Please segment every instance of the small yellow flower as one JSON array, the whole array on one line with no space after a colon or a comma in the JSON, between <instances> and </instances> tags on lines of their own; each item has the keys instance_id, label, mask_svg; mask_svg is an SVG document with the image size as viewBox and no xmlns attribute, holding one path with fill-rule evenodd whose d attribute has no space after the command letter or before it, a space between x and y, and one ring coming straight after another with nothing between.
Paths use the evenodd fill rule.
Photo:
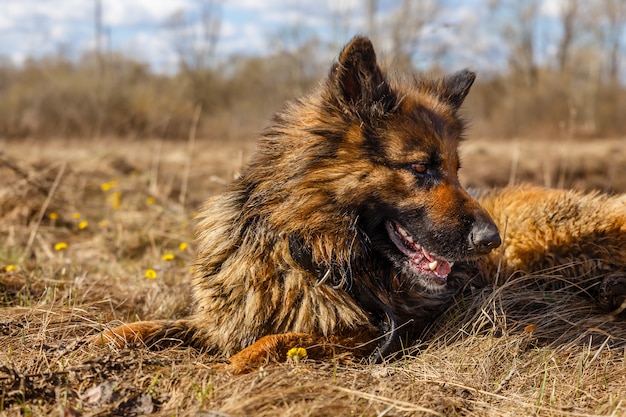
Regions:
<instances>
[{"instance_id":1,"label":"small yellow flower","mask_svg":"<svg viewBox=\"0 0 626 417\"><path fill-rule=\"evenodd\" d=\"M59 242L54 245L54 250L57 251L62 251L67 249L68 248L68 244L65 242Z\"/></svg>"},{"instance_id":2,"label":"small yellow flower","mask_svg":"<svg viewBox=\"0 0 626 417\"><path fill-rule=\"evenodd\" d=\"M16 269L15 265L11 264L10 264L6 266L5 269L6 272L12 272L16 270Z\"/></svg>"},{"instance_id":3,"label":"small yellow flower","mask_svg":"<svg viewBox=\"0 0 626 417\"><path fill-rule=\"evenodd\" d=\"M104 228L108 226L109 222L106 220L101 220L98 224L98 225L100 228Z\"/></svg>"},{"instance_id":4,"label":"small yellow flower","mask_svg":"<svg viewBox=\"0 0 626 417\"><path fill-rule=\"evenodd\" d=\"M184 251L187 249L188 245L188 243L186 242L181 242L179 246L179 251L183 252Z\"/></svg>"},{"instance_id":5,"label":"small yellow flower","mask_svg":"<svg viewBox=\"0 0 626 417\"><path fill-rule=\"evenodd\" d=\"M147 199L146 197L146 202L148 205L152 205L155 204L156 200L154 197L148 197Z\"/></svg>"},{"instance_id":6,"label":"small yellow flower","mask_svg":"<svg viewBox=\"0 0 626 417\"><path fill-rule=\"evenodd\" d=\"M303 359L307 357L307 352L305 348L299 347L295 347L290 349L287 353L287 360L292 361L296 363L298 363Z\"/></svg>"},{"instance_id":7,"label":"small yellow flower","mask_svg":"<svg viewBox=\"0 0 626 417\"><path fill-rule=\"evenodd\" d=\"M110 181L102 184L101 185L101 190L105 192L110 190L114 188L117 184L118 179L114 179Z\"/></svg>"},{"instance_id":8,"label":"small yellow flower","mask_svg":"<svg viewBox=\"0 0 626 417\"><path fill-rule=\"evenodd\" d=\"M55 212L51 212L48 214L48 218L51 220L55 220L59 219L59 215Z\"/></svg>"},{"instance_id":9,"label":"small yellow flower","mask_svg":"<svg viewBox=\"0 0 626 417\"><path fill-rule=\"evenodd\" d=\"M87 228L88 226L88 221L84 220L80 222L79 221L78 228L80 230L82 230Z\"/></svg>"},{"instance_id":10,"label":"small yellow flower","mask_svg":"<svg viewBox=\"0 0 626 417\"><path fill-rule=\"evenodd\" d=\"M72 215L73 218L75 219L79 219L81 218L81 214L78 212L74 212Z\"/></svg>"},{"instance_id":11,"label":"small yellow flower","mask_svg":"<svg viewBox=\"0 0 626 417\"><path fill-rule=\"evenodd\" d=\"M162 258L163 261L171 261L175 259L175 255L171 253L167 253L163 255Z\"/></svg>"},{"instance_id":12,"label":"small yellow flower","mask_svg":"<svg viewBox=\"0 0 626 417\"><path fill-rule=\"evenodd\" d=\"M145 271L145 277L149 279L155 279L157 276L157 272L153 269L150 268Z\"/></svg>"},{"instance_id":13,"label":"small yellow flower","mask_svg":"<svg viewBox=\"0 0 626 417\"><path fill-rule=\"evenodd\" d=\"M118 191L113 193L107 197L107 201L109 201L113 209L117 210L120 206L121 198L121 192Z\"/></svg>"}]
</instances>

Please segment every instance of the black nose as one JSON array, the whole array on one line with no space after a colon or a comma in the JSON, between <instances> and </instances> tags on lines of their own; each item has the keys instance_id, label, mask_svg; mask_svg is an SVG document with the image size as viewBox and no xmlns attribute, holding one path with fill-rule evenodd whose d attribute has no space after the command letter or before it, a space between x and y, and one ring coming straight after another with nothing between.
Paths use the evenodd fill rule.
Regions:
<instances>
[{"instance_id":1,"label":"black nose","mask_svg":"<svg viewBox=\"0 0 626 417\"><path fill-rule=\"evenodd\" d=\"M481 254L487 254L493 249L499 247L501 243L501 239L496 226L492 221L477 221L474 225L470 234L470 242L472 249Z\"/></svg>"}]
</instances>

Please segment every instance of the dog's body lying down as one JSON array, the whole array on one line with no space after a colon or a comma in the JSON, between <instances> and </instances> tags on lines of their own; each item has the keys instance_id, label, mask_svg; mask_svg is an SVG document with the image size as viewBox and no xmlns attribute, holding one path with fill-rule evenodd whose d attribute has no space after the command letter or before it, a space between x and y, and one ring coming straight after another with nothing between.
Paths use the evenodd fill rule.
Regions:
<instances>
[{"instance_id":1,"label":"dog's body lying down","mask_svg":"<svg viewBox=\"0 0 626 417\"><path fill-rule=\"evenodd\" d=\"M474 73L462 71L441 79L391 78L378 66L371 42L358 36L345 47L326 80L311 94L287 105L261 137L256 154L245 171L223 194L209 199L200 212L198 225L196 274L193 282L195 314L187 320L131 323L102 333L96 340L152 344L185 343L231 357L232 370L243 371L270 357L280 358L293 346L307 347L310 356L321 357L343 348L376 361L416 339L435 315L448 305L456 289L470 279L485 284L518 270L533 272L560 265L571 265L560 272L592 282L590 293L609 309L620 305L626 292L626 199L535 188L514 188L473 199L461 186L456 175L459 165L457 150L465 125L457 113L474 80Z\"/></svg>"}]
</instances>

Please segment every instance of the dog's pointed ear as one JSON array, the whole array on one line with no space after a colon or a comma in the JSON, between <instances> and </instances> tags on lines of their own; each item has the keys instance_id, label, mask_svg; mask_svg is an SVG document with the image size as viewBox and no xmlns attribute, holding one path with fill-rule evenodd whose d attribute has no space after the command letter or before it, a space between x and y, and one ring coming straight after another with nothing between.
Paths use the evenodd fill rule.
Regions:
<instances>
[{"instance_id":1,"label":"dog's pointed ear","mask_svg":"<svg viewBox=\"0 0 626 417\"><path fill-rule=\"evenodd\" d=\"M378 65L374 48L370 40L366 37L356 36L343 49L336 64L332 68L329 80L334 95L342 105L354 108L360 113L367 107L375 103L388 102L392 95L381 69Z\"/></svg>"},{"instance_id":2,"label":"dog's pointed ear","mask_svg":"<svg viewBox=\"0 0 626 417\"><path fill-rule=\"evenodd\" d=\"M464 69L441 79L437 88L438 96L456 110L460 108L470 89L476 77L476 74L470 70Z\"/></svg>"}]
</instances>

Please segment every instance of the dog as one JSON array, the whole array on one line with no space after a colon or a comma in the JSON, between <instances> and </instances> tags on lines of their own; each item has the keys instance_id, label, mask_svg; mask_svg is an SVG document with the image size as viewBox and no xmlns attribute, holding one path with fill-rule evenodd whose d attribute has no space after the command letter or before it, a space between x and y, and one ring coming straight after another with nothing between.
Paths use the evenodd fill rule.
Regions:
<instances>
[{"instance_id":1,"label":"dog","mask_svg":"<svg viewBox=\"0 0 626 417\"><path fill-rule=\"evenodd\" d=\"M520 270L531 272L580 258L604 289L595 294L611 307L622 302L624 290L613 291L612 283L625 281L626 212L623 199L536 188L518 188L482 195L480 201L470 195L459 183L459 143L464 140L465 122L458 112L474 81L476 74L466 69L441 78L390 75L380 67L371 40L357 36L346 45L324 81L313 92L286 105L260 137L257 151L239 178L232 182L225 192L207 200L198 217L196 244L197 254L193 284L195 313L185 320L136 322L105 331L93 340L121 345L136 343L150 345L185 344L229 357L230 369L238 373L253 369L268 360L282 359L291 347L306 347L309 357L324 358L343 350L376 363L416 340L434 317L450 304L456 291L469 280L489 286L498 270L502 276Z\"/></svg>"}]
</instances>

